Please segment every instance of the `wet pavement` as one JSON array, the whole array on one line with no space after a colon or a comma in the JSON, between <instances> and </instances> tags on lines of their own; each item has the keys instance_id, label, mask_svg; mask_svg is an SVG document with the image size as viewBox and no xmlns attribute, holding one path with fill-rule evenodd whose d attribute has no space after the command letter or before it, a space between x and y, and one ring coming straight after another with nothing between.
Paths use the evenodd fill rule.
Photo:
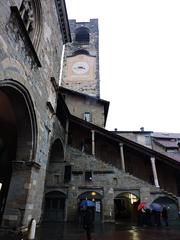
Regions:
<instances>
[{"instance_id":1,"label":"wet pavement","mask_svg":"<svg viewBox=\"0 0 180 240\"><path fill-rule=\"evenodd\" d=\"M118 240L122 239L123 240L180 240L180 225L165 227L158 228L154 227L144 227L130 226L118 224L101 224L96 226L92 234L92 240ZM80 225L74 224L59 224L47 223L49 224L44 224L39 228L37 229L36 240L86 240L86 236L84 231Z\"/></svg>"},{"instance_id":2,"label":"wet pavement","mask_svg":"<svg viewBox=\"0 0 180 240\"><path fill-rule=\"evenodd\" d=\"M167 227L163 227L159 228L155 227L145 227L131 226L120 224L100 224L95 226L95 228L92 234L92 240L180 240L180 224ZM86 235L83 229L80 225L69 223L64 224L56 223L47 223L49 224L44 224L37 228L36 233L36 238L33 240L86 240ZM0 230L0 240L25 240L28 238L24 237L22 238L16 234L10 231L3 235Z\"/></svg>"}]
</instances>

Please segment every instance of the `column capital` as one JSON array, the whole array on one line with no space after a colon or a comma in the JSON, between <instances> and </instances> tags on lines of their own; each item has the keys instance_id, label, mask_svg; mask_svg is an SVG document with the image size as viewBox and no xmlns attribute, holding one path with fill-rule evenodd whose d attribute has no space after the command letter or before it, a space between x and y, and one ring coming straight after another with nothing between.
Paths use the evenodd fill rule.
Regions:
<instances>
[{"instance_id":1,"label":"column capital","mask_svg":"<svg viewBox=\"0 0 180 240\"><path fill-rule=\"evenodd\" d=\"M120 142L119 145L121 148L124 144Z\"/></svg>"}]
</instances>

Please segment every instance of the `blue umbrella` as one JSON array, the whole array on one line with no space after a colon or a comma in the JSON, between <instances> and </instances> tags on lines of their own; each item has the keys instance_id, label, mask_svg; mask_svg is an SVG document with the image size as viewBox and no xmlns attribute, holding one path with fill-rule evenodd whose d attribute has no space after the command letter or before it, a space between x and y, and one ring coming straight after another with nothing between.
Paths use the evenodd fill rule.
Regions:
<instances>
[{"instance_id":1,"label":"blue umbrella","mask_svg":"<svg viewBox=\"0 0 180 240\"><path fill-rule=\"evenodd\" d=\"M95 206L95 202L94 202L90 200L83 200L80 205L81 206L94 207Z\"/></svg>"},{"instance_id":2,"label":"blue umbrella","mask_svg":"<svg viewBox=\"0 0 180 240\"><path fill-rule=\"evenodd\" d=\"M150 208L155 211L160 212L162 211L162 206L158 203L154 203L156 202L150 204Z\"/></svg>"}]
</instances>

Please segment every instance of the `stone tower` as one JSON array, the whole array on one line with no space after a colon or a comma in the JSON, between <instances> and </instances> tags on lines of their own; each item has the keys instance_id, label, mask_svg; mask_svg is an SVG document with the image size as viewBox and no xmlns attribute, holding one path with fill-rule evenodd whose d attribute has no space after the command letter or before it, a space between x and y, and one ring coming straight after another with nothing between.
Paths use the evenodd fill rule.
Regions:
<instances>
[{"instance_id":1,"label":"stone tower","mask_svg":"<svg viewBox=\"0 0 180 240\"><path fill-rule=\"evenodd\" d=\"M99 42L98 19L92 19L88 22L76 22L76 20L69 20L72 38L72 42L67 44L65 48L64 60L64 64L62 76L62 81L61 85L66 88L82 93L99 98L100 94L99 65Z\"/></svg>"}]
</instances>

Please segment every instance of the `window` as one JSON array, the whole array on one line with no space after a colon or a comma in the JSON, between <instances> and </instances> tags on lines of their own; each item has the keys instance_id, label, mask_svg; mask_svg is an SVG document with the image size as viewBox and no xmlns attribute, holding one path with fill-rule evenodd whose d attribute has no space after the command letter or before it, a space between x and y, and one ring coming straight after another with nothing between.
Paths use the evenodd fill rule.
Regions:
<instances>
[{"instance_id":1,"label":"window","mask_svg":"<svg viewBox=\"0 0 180 240\"><path fill-rule=\"evenodd\" d=\"M58 175L54 175L54 184L57 185L59 184L60 180L60 176Z\"/></svg>"},{"instance_id":2,"label":"window","mask_svg":"<svg viewBox=\"0 0 180 240\"><path fill-rule=\"evenodd\" d=\"M64 173L64 182L67 183L71 181L71 165L67 165L69 166L65 166Z\"/></svg>"},{"instance_id":3,"label":"window","mask_svg":"<svg viewBox=\"0 0 180 240\"><path fill-rule=\"evenodd\" d=\"M30 35L31 35L34 29L34 23L35 25L34 21L35 19L34 12L32 2L31 0L23 0L23 1L20 8L20 13L25 26L27 31L29 34Z\"/></svg>"},{"instance_id":4,"label":"window","mask_svg":"<svg viewBox=\"0 0 180 240\"><path fill-rule=\"evenodd\" d=\"M91 122L92 120L92 114L89 112L85 112L84 114L84 118L83 119L88 122Z\"/></svg>"},{"instance_id":5,"label":"window","mask_svg":"<svg viewBox=\"0 0 180 240\"><path fill-rule=\"evenodd\" d=\"M21 5L19 11L25 27L34 46L36 48L38 47L41 35L42 29L41 22L42 24L42 16L41 5L40 0L23 0Z\"/></svg>"},{"instance_id":6,"label":"window","mask_svg":"<svg viewBox=\"0 0 180 240\"><path fill-rule=\"evenodd\" d=\"M76 34L75 38L75 42L76 41L80 43L89 43L89 29L84 27L80 27L82 28L78 28L75 33Z\"/></svg>"},{"instance_id":7,"label":"window","mask_svg":"<svg viewBox=\"0 0 180 240\"><path fill-rule=\"evenodd\" d=\"M78 55L81 54L85 55L89 55L89 52L88 51L83 49L80 49L76 51L72 54L74 55Z\"/></svg>"},{"instance_id":8,"label":"window","mask_svg":"<svg viewBox=\"0 0 180 240\"><path fill-rule=\"evenodd\" d=\"M90 171L86 171L85 174L85 181L92 181L92 172Z\"/></svg>"},{"instance_id":9,"label":"window","mask_svg":"<svg viewBox=\"0 0 180 240\"><path fill-rule=\"evenodd\" d=\"M150 136L145 136L145 145L150 146L151 146L151 140Z\"/></svg>"}]
</instances>

